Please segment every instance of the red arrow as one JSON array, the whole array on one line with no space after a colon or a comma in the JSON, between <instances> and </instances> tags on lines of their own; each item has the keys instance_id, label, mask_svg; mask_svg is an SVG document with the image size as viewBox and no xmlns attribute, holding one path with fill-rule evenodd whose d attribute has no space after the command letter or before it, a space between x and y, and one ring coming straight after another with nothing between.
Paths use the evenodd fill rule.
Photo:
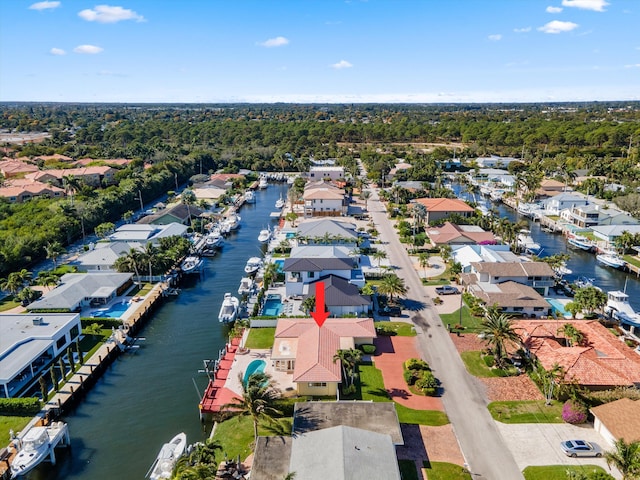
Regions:
<instances>
[{"instance_id":1,"label":"red arrow","mask_svg":"<svg viewBox=\"0 0 640 480\"><path fill-rule=\"evenodd\" d=\"M316 282L316 312L310 312L312 317L313 317L319 327L321 327L330 314L325 311L325 293L324 282Z\"/></svg>"}]
</instances>

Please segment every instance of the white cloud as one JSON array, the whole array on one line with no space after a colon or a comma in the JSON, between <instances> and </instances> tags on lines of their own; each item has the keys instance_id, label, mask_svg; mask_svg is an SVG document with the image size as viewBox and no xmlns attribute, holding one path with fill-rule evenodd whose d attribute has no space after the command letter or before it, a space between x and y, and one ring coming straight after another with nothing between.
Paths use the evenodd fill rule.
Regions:
<instances>
[{"instance_id":1,"label":"white cloud","mask_svg":"<svg viewBox=\"0 0 640 480\"><path fill-rule=\"evenodd\" d=\"M101 23L114 23L125 20L134 20L138 22L145 21L144 17L129 9L126 9L120 6L99 5L94 7L94 9L86 9L79 12L78 16L87 21L95 21Z\"/></svg>"},{"instance_id":2,"label":"white cloud","mask_svg":"<svg viewBox=\"0 0 640 480\"><path fill-rule=\"evenodd\" d=\"M502 39L502 35L500 34L492 34L488 36L488 39L492 41L498 41Z\"/></svg>"},{"instance_id":3,"label":"white cloud","mask_svg":"<svg viewBox=\"0 0 640 480\"><path fill-rule=\"evenodd\" d=\"M338 69L350 68L354 66L349 62L345 60L342 60L337 63L331 65L330 64L331 68Z\"/></svg>"},{"instance_id":4,"label":"white cloud","mask_svg":"<svg viewBox=\"0 0 640 480\"><path fill-rule=\"evenodd\" d=\"M76 47L72 50L76 53L81 54L97 54L103 51L103 48L97 46L91 45L80 45Z\"/></svg>"},{"instance_id":5,"label":"white cloud","mask_svg":"<svg viewBox=\"0 0 640 480\"><path fill-rule=\"evenodd\" d=\"M533 29L529 26L527 27L519 28L515 28L513 31L516 33L526 33L531 31Z\"/></svg>"},{"instance_id":6,"label":"white cloud","mask_svg":"<svg viewBox=\"0 0 640 480\"><path fill-rule=\"evenodd\" d=\"M55 48L53 48L50 49L50 54L59 56L67 54L66 53L66 51L62 49L53 47Z\"/></svg>"},{"instance_id":7,"label":"white cloud","mask_svg":"<svg viewBox=\"0 0 640 480\"><path fill-rule=\"evenodd\" d=\"M272 38L271 38L263 42L259 42L258 45L261 46L269 48L284 46L290 43L289 42L289 41L286 37L280 36Z\"/></svg>"},{"instance_id":8,"label":"white cloud","mask_svg":"<svg viewBox=\"0 0 640 480\"><path fill-rule=\"evenodd\" d=\"M640 68L640 63L638 64L630 64L623 66L626 68Z\"/></svg>"},{"instance_id":9,"label":"white cloud","mask_svg":"<svg viewBox=\"0 0 640 480\"><path fill-rule=\"evenodd\" d=\"M572 22L564 21L559 21L555 20L550 22L549 22L543 26L539 27L538 26L538 30L544 32L544 33L555 34L572 31L580 25Z\"/></svg>"},{"instance_id":10,"label":"white cloud","mask_svg":"<svg viewBox=\"0 0 640 480\"><path fill-rule=\"evenodd\" d=\"M546 11L548 13L559 13L563 11L563 8L561 7L547 6Z\"/></svg>"},{"instance_id":11,"label":"white cloud","mask_svg":"<svg viewBox=\"0 0 640 480\"><path fill-rule=\"evenodd\" d=\"M604 0L562 0L562 5L566 7L573 7L581 9L603 12L605 11L604 7L610 4Z\"/></svg>"},{"instance_id":12,"label":"white cloud","mask_svg":"<svg viewBox=\"0 0 640 480\"><path fill-rule=\"evenodd\" d=\"M40 11L48 9L54 9L60 6L62 2L58 1L42 1L33 4L29 6L29 9L36 10Z\"/></svg>"}]
</instances>

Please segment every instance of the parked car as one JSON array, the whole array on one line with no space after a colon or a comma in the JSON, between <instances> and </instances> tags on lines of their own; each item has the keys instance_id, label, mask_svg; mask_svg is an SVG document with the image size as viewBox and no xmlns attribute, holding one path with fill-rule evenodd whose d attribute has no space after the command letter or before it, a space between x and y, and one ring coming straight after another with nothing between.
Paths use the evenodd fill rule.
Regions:
<instances>
[{"instance_id":1,"label":"parked car","mask_svg":"<svg viewBox=\"0 0 640 480\"><path fill-rule=\"evenodd\" d=\"M445 286L440 286L435 288L435 290L438 295L442 295L457 294L461 292L456 287L449 285L443 285Z\"/></svg>"},{"instance_id":2,"label":"parked car","mask_svg":"<svg viewBox=\"0 0 640 480\"><path fill-rule=\"evenodd\" d=\"M567 456L574 457L591 457L593 456L598 457L602 457L602 452L597 444L592 443L585 440L569 440L561 442L561 447L564 452Z\"/></svg>"},{"instance_id":3,"label":"parked car","mask_svg":"<svg viewBox=\"0 0 640 480\"><path fill-rule=\"evenodd\" d=\"M395 316L400 316L401 314L401 307L396 305L388 305L378 310L378 313L382 315Z\"/></svg>"}]
</instances>

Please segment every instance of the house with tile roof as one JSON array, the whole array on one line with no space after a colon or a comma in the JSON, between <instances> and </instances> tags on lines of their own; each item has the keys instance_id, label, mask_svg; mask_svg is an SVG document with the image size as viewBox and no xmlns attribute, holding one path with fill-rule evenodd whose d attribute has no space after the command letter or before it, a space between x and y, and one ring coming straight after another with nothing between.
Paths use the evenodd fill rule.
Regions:
<instances>
[{"instance_id":1,"label":"house with tile roof","mask_svg":"<svg viewBox=\"0 0 640 480\"><path fill-rule=\"evenodd\" d=\"M334 275L344 279L360 287L364 286L365 281L362 272L356 268L356 262L354 258L316 257L304 257L300 258L292 257L284 259L283 271L285 272L286 296L299 296L304 295L306 286L322 277L329 275Z\"/></svg>"},{"instance_id":2,"label":"house with tile roof","mask_svg":"<svg viewBox=\"0 0 640 480\"><path fill-rule=\"evenodd\" d=\"M340 362L334 362L333 358L338 350L354 348L363 344L370 344L376 336L373 320L369 318L328 318L320 328L312 318L295 319L283 318L278 321L271 357L273 365L277 370L291 373L299 395L324 396L337 396L338 386L342 379L342 370Z\"/></svg>"},{"instance_id":3,"label":"house with tile roof","mask_svg":"<svg viewBox=\"0 0 640 480\"><path fill-rule=\"evenodd\" d=\"M305 299L311 296L315 296L315 285L319 282L324 282L325 300L326 309L330 312L331 316L340 317L347 315L358 315L363 316L368 314L372 309L372 301L371 296L361 295L358 287L352 283L345 279L334 275L328 275L321 278L304 286L303 292Z\"/></svg>"},{"instance_id":4,"label":"house with tile roof","mask_svg":"<svg viewBox=\"0 0 640 480\"><path fill-rule=\"evenodd\" d=\"M535 192L537 198L547 198L555 196L560 194L568 190L572 190L564 183L556 180L550 179L543 179L540 184L540 186Z\"/></svg>"},{"instance_id":5,"label":"house with tile roof","mask_svg":"<svg viewBox=\"0 0 640 480\"><path fill-rule=\"evenodd\" d=\"M535 356L545 369L550 370L556 364L560 365L565 373L564 381L573 382L592 390L601 390L622 386L627 387L640 386L640 357L632 349L622 342L597 321L571 320L537 320L518 320L514 322L514 328L520 335L523 346L530 354ZM558 329L568 322L583 334L584 338L581 344L569 346Z\"/></svg>"},{"instance_id":6,"label":"house with tile roof","mask_svg":"<svg viewBox=\"0 0 640 480\"><path fill-rule=\"evenodd\" d=\"M12 203L21 203L36 198L61 198L65 196L65 190L42 182L30 180L13 180L9 181L5 187L0 187L0 196L5 198Z\"/></svg>"},{"instance_id":7,"label":"house with tile roof","mask_svg":"<svg viewBox=\"0 0 640 480\"><path fill-rule=\"evenodd\" d=\"M42 182L49 182L62 188L64 181L64 177L73 177L80 180L90 186L96 187L100 187L104 185L111 185L116 183L115 175L117 170L109 166L93 166L89 167L84 167L65 169L54 169L44 170L25 175L26 178Z\"/></svg>"},{"instance_id":8,"label":"house with tile roof","mask_svg":"<svg viewBox=\"0 0 640 480\"><path fill-rule=\"evenodd\" d=\"M462 200L446 198L419 198L411 201L411 203L418 203L424 205L427 211L427 215L425 221L428 224L449 218L453 213L463 217L469 217L474 215L475 211L472 207Z\"/></svg>"},{"instance_id":9,"label":"house with tile roof","mask_svg":"<svg viewBox=\"0 0 640 480\"><path fill-rule=\"evenodd\" d=\"M492 232L488 232L476 225L458 225L447 221L442 226L428 227L426 233L431 243L432 247L438 247L446 245L452 246L455 245L470 245L474 244L489 245L496 244L497 240Z\"/></svg>"},{"instance_id":10,"label":"house with tile roof","mask_svg":"<svg viewBox=\"0 0 640 480\"><path fill-rule=\"evenodd\" d=\"M40 169L35 165L24 162L20 160L9 159L7 160L0 161L0 173L7 179L22 176L29 173L37 172Z\"/></svg>"},{"instance_id":11,"label":"house with tile roof","mask_svg":"<svg viewBox=\"0 0 640 480\"><path fill-rule=\"evenodd\" d=\"M304 205L304 216L307 218L317 216L344 216L347 212L347 201L345 197L345 191L329 182L321 180L317 182L311 182L306 185L303 195Z\"/></svg>"},{"instance_id":12,"label":"house with tile roof","mask_svg":"<svg viewBox=\"0 0 640 480\"><path fill-rule=\"evenodd\" d=\"M603 436L612 448L617 440L624 439L627 443L636 442L640 442L640 401L628 399L627 397L589 409L594 417L594 429Z\"/></svg>"}]
</instances>

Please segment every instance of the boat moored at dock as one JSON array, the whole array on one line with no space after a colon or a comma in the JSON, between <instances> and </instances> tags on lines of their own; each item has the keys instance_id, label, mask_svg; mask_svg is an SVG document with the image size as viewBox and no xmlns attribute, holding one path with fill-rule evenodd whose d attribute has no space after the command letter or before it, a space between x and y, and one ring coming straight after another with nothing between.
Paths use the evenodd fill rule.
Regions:
<instances>
[{"instance_id":1,"label":"boat moored at dock","mask_svg":"<svg viewBox=\"0 0 640 480\"><path fill-rule=\"evenodd\" d=\"M261 230L258 236L258 241L263 244L268 242L271 238L271 230L267 228L268 229L265 229Z\"/></svg>"},{"instance_id":2,"label":"boat moored at dock","mask_svg":"<svg viewBox=\"0 0 640 480\"><path fill-rule=\"evenodd\" d=\"M249 275L257 273L258 270L262 267L263 263L262 259L259 257L251 257L247 262L244 269L245 273Z\"/></svg>"},{"instance_id":3,"label":"boat moored at dock","mask_svg":"<svg viewBox=\"0 0 640 480\"><path fill-rule=\"evenodd\" d=\"M219 321L223 323L228 323L232 322L236 320L238 314L239 304L239 300L230 293L225 293L224 298L219 314Z\"/></svg>"},{"instance_id":4,"label":"boat moored at dock","mask_svg":"<svg viewBox=\"0 0 640 480\"><path fill-rule=\"evenodd\" d=\"M169 442L163 445L147 476L152 480L169 479L178 460L185 452L187 444L187 438L184 432L178 434Z\"/></svg>"},{"instance_id":5,"label":"boat moored at dock","mask_svg":"<svg viewBox=\"0 0 640 480\"><path fill-rule=\"evenodd\" d=\"M12 478L18 477L26 474L42 462L49 457L52 464L56 463L54 450L58 445L63 446L69 446L70 442L67 424L62 422L55 422L49 426L37 426L31 427L23 437L16 440L20 447L17 454L11 463L11 470Z\"/></svg>"},{"instance_id":6,"label":"boat moored at dock","mask_svg":"<svg viewBox=\"0 0 640 480\"><path fill-rule=\"evenodd\" d=\"M595 248L595 243L585 237L578 235L574 235L568 237L567 241L568 245L582 250L592 252Z\"/></svg>"},{"instance_id":7,"label":"boat moored at dock","mask_svg":"<svg viewBox=\"0 0 640 480\"><path fill-rule=\"evenodd\" d=\"M600 263L604 265L612 268L621 269L626 269L626 263L621 256L614 252L603 252L603 253L596 255L596 260Z\"/></svg>"},{"instance_id":8,"label":"boat moored at dock","mask_svg":"<svg viewBox=\"0 0 640 480\"><path fill-rule=\"evenodd\" d=\"M190 255L185 258L181 264L181 269L183 273L187 274L192 273L196 273L200 271L203 265L203 260L198 256L194 255Z\"/></svg>"}]
</instances>

